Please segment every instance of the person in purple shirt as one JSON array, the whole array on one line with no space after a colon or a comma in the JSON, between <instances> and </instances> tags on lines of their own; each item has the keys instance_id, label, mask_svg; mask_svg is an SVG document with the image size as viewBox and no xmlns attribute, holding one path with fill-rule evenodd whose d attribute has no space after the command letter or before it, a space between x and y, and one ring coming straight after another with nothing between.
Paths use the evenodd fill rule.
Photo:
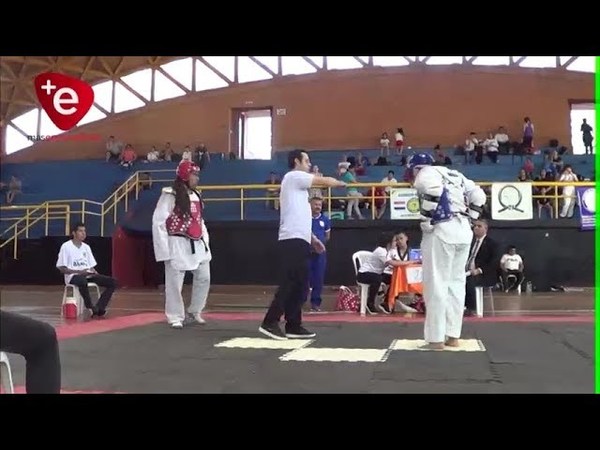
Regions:
<instances>
[{"instance_id":1,"label":"person in purple shirt","mask_svg":"<svg viewBox=\"0 0 600 450\"><path fill-rule=\"evenodd\" d=\"M527 152L531 150L533 146L534 129L534 125L529 117L524 117L523 139L522 143L525 151Z\"/></svg>"},{"instance_id":2,"label":"person in purple shirt","mask_svg":"<svg viewBox=\"0 0 600 450\"><path fill-rule=\"evenodd\" d=\"M310 265L309 288L311 288L311 312L319 312L321 306L322 300L321 296L323 287L326 268L326 251L321 253L311 252ZM312 215L312 233L325 247L330 237L331 225L330 219L326 215L322 213L323 199L315 197L310 200Z\"/></svg>"}]
</instances>

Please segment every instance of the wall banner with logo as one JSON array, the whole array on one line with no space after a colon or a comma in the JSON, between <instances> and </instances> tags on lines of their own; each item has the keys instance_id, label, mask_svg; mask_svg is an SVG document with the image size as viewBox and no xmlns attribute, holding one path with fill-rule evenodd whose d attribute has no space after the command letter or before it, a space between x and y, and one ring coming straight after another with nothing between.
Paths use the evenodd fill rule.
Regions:
<instances>
[{"instance_id":1,"label":"wall banner with logo","mask_svg":"<svg viewBox=\"0 0 600 450\"><path fill-rule=\"evenodd\" d=\"M514 221L521 220L529 220L533 219L533 210L532 183L522 182L514 183L493 183L491 191L491 202L492 220L499 220Z\"/></svg>"},{"instance_id":2,"label":"wall banner with logo","mask_svg":"<svg viewBox=\"0 0 600 450\"><path fill-rule=\"evenodd\" d=\"M581 230L595 230L595 187L576 187L578 201L580 212Z\"/></svg>"},{"instance_id":3,"label":"wall banner with logo","mask_svg":"<svg viewBox=\"0 0 600 450\"><path fill-rule=\"evenodd\" d=\"M390 218L393 220L414 220L420 218L420 204L416 189L408 188L392 188L390 191Z\"/></svg>"}]
</instances>

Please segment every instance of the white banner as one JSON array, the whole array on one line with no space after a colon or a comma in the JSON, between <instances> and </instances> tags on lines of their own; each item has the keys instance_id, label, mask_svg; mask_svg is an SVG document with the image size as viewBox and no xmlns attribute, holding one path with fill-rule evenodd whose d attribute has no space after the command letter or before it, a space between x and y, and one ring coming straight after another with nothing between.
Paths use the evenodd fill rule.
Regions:
<instances>
[{"instance_id":1,"label":"white banner","mask_svg":"<svg viewBox=\"0 0 600 450\"><path fill-rule=\"evenodd\" d=\"M513 183L493 183L491 191L491 207L493 220L529 220L533 219L533 212L532 183L522 182L517 182Z\"/></svg>"},{"instance_id":2,"label":"white banner","mask_svg":"<svg viewBox=\"0 0 600 450\"><path fill-rule=\"evenodd\" d=\"M390 218L393 220L412 220L420 218L420 204L416 190L411 188L392 188L390 191Z\"/></svg>"}]
</instances>

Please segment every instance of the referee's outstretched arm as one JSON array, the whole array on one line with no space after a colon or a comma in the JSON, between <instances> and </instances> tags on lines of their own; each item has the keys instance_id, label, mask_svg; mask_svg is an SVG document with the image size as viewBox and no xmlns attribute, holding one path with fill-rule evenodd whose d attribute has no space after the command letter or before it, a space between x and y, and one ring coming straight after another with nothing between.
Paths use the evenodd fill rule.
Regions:
<instances>
[{"instance_id":1,"label":"referee's outstretched arm","mask_svg":"<svg viewBox=\"0 0 600 450\"><path fill-rule=\"evenodd\" d=\"M328 187L345 187L346 183L335 178L331 177L313 177L311 188Z\"/></svg>"}]
</instances>

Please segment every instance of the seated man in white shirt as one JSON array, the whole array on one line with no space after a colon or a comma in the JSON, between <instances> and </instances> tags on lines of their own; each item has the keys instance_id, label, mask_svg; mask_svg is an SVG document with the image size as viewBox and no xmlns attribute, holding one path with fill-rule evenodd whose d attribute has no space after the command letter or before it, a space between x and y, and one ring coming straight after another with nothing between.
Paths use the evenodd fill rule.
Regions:
<instances>
[{"instance_id":1,"label":"seated man in white shirt","mask_svg":"<svg viewBox=\"0 0 600 450\"><path fill-rule=\"evenodd\" d=\"M65 284L71 284L77 286L87 309L91 310L93 317L100 317L104 316L108 305L116 288L116 280L110 277L98 274L95 268L97 264L90 247L84 241L86 237L86 231L84 223L76 223L71 230L73 238L67 242L63 243L60 249L56 266L64 276ZM94 283L105 289L95 305L92 302L88 287L88 283Z\"/></svg>"},{"instance_id":2,"label":"seated man in white shirt","mask_svg":"<svg viewBox=\"0 0 600 450\"><path fill-rule=\"evenodd\" d=\"M512 289L516 289L523 281L524 277L523 273L524 265L521 256L516 253L516 247L512 245L508 247L508 251L502 257L500 261L500 265L502 273L502 279L505 292L507 292ZM512 275L516 277L515 283L509 287L508 278Z\"/></svg>"},{"instance_id":3,"label":"seated man in white shirt","mask_svg":"<svg viewBox=\"0 0 600 450\"><path fill-rule=\"evenodd\" d=\"M504 127L499 127L498 131L494 137L498 144L499 154L509 154L511 145L510 143L510 139Z\"/></svg>"},{"instance_id":4,"label":"seated man in white shirt","mask_svg":"<svg viewBox=\"0 0 600 450\"><path fill-rule=\"evenodd\" d=\"M368 314L377 314L375 307L375 300L381 284L384 270L386 266L397 266L402 265L402 261L391 259L389 255L390 250L396 246L396 241L395 237L392 233L384 232L379 236L377 247L368 258L363 263L359 268L356 279L358 283L367 284L369 285L368 295L366 309ZM382 312L389 314L389 311L384 309Z\"/></svg>"}]
</instances>

